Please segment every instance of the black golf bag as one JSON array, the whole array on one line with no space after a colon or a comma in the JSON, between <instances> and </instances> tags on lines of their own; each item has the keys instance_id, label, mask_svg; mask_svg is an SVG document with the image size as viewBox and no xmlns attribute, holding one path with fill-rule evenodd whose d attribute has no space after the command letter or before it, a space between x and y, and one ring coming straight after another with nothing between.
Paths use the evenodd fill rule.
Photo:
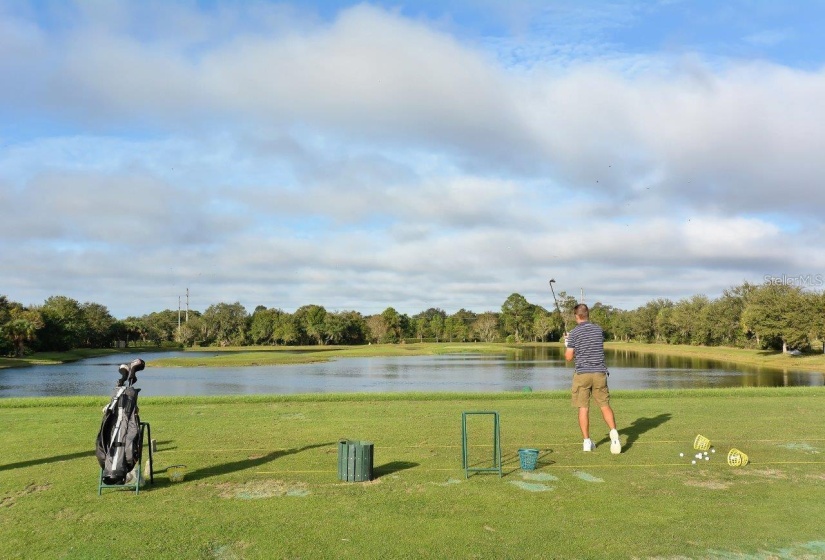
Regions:
<instances>
[{"instance_id":1,"label":"black golf bag","mask_svg":"<svg viewBox=\"0 0 825 560\"><path fill-rule=\"evenodd\" d=\"M119 371L121 375L110 402L103 410L103 416L96 443L96 455L101 468L103 469L102 480L105 485L122 485L126 480L127 474L133 470L140 456L140 421L138 411L137 399L140 389L132 386L137 379L135 373L145 368L145 361L136 359L128 365L121 365Z\"/></svg>"}]
</instances>

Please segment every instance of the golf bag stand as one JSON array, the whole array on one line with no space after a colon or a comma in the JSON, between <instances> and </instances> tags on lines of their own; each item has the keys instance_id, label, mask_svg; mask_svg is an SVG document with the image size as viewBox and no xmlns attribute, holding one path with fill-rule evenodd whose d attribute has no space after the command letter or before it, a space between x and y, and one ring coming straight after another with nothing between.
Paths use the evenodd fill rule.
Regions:
<instances>
[{"instance_id":1,"label":"golf bag stand","mask_svg":"<svg viewBox=\"0 0 825 560\"><path fill-rule=\"evenodd\" d=\"M140 421L137 397L140 389L133 386L137 379L135 374L146 366L143 360L137 359L128 365L121 365L119 369L121 376L116 385L111 401L103 410L103 417L96 443L96 455L101 469L99 478L98 495L102 493L103 488L134 488L136 495L145 482L142 470L143 464L143 448L146 441L151 441L151 429L149 423ZM153 451L149 445L148 467L149 479L153 484Z\"/></svg>"}]
</instances>

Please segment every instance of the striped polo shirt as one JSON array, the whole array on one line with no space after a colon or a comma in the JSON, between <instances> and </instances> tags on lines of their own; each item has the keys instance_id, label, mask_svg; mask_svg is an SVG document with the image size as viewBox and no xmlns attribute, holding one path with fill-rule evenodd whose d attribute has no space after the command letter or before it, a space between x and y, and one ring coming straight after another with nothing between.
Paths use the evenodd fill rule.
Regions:
<instances>
[{"instance_id":1,"label":"striped polo shirt","mask_svg":"<svg viewBox=\"0 0 825 560\"><path fill-rule=\"evenodd\" d=\"M568 348L574 349L575 373L603 372L609 374L605 363L604 348L604 333L601 327L588 321L578 324L568 335Z\"/></svg>"}]
</instances>

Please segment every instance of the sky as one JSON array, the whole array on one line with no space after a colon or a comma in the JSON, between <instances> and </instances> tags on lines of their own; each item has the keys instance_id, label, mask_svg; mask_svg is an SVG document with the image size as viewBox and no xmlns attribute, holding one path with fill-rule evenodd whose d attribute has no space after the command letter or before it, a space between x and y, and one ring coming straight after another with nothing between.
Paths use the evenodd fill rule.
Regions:
<instances>
[{"instance_id":1,"label":"sky","mask_svg":"<svg viewBox=\"0 0 825 560\"><path fill-rule=\"evenodd\" d=\"M0 294L25 305L39 305L55 294L103 305L118 319L185 306L201 311L214 304L240 302L250 313L259 305L291 312L308 304L375 315L388 307L412 315L427 309L497 311L512 292L551 310L550 278L558 292L628 310L658 298L718 297L729 287L780 278L820 292L825 265L825 101L825 1L425 0L419 2L87 0L41 1L0 0Z\"/></svg>"}]
</instances>

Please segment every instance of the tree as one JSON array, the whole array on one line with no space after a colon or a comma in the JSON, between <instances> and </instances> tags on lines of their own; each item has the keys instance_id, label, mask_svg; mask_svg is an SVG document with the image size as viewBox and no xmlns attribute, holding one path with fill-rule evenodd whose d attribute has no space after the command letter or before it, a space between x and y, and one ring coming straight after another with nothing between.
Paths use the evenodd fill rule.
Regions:
<instances>
[{"instance_id":1,"label":"tree","mask_svg":"<svg viewBox=\"0 0 825 560\"><path fill-rule=\"evenodd\" d=\"M430 308L412 317L411 321L414 334L421 340L424 338L433 338L437 341L443 336L444 322L447 317L446 312L439 308Z\"/></svg>"},{"instance_id":2,"label":"tree","mask_svg":"<svg viewBox=\"0 0 825 560\"><path fill-rule=\"evenodd\" d=\"M490 311L478 315L472 326L472 331L477 338L484 342L493 342L499 339L499 322L498 315L494 312L488 312Z\"/></svg>"},{"instance_id":3,"label":"tree","mask_svg":"<svg viewBox=\"0 0 825 560\"><path fill-rule=\"evenodd\" d=\"M575 311L574 310L578 302L575 297L567 294L566 291L560 291L558 295L559 306L559 310L561 314L561 319L563 326L563 331L569 331L576 327Z\"/></svg>"},{"instance_id":4,"label":"tree","mask_svg":"<svg viewBox=\"0 0 825 560\"><path fill-rule=\"evenodd\" d=\"M614 339L627 342L632 338L633 334L632 322L633 322L633 311L617 310L613 313L611 322L612 326Z\"/></svg>"},{"instance_id":5,"label":"tree","mask_svg":"<svg viewBox=\"0 0 825 560\"><path fill-rule=\"evenodd\" d=\"M305 305L296 310L295 315L296 322L299 327L311 340L320 345L324 344L325 334L325 321L327 312L324 307L316 305Z\"/></svg>"},{"instance_id":6,"label":"tree","mask_svg":"<svg viewBox=\"0 0 825 560\"><path fill-rule=\"evenodd\" d=\"M633 336L640 341L649 342L658 341L662 339L657 320L661 309L667 307L672 307L673 303L667 299L659 299L648 302L645 306L637 308L634 312L631 319L631 325L633 332Z\"/></svg>"},{"instance_id":7,"label":"tree","mask_svg":"<svg viewBox=\"0 0 825 560\"><path fill-rule=\"evenodd\" d=\"M269 310L262 306L258 306L253 313L249 327L248 335L252 343L257 345L264 344L271 344L273 340L274 324L275 310Z\"/></svg>"},{"instance_id":8,"label":"tree","mask_svg":"<svg viewBox=\"0 0 825 560\"><path fill-rule=\"evenodd\" d=\"M38 312L34 310L30 310L20 307L18 308L13 308L9 314L10 320L0 328L0 332L4 332L8 339L11 343L15 357L21 357L25 355L26 351L26 344L36 340L37 330L42 327L43 322Z\"/></svg>"},{"instance_id":9,"label":"tree","mask_svg":"<svg viewBox=\"0 0 825 560\"><path fill-rule=\"evenodd\" d=\"M533 307L524 297L516 293L512 293L507 299L502 306L501 316L506 334L512 334L517 342L521 342L524 336L530 333L533 320Z\"/></svg>"},{"instance_id":10,"label":"tree","mask_svg":"<svg viewBox=\"0 0 825 560\"><path fill-rule=\"evenodd\" d=\"M43 318L43 326L37 331L38 349L52 351L64 351L83 346L86 338L87 326L83 310L77 300L64 296L50 296L38 310Z\"/></svg>"},{"instance_id":11,"label":"tree","mask_svg":"<svg viewBox=\"0 0 825 560\"><path fill-rule=\"evenodd\" d=\"M193 316L190 314L189 320L182 323L177 335L177 341L186 346L194 346L209 339L208 329L200 315Z\"/></svg>"},{"instance_id":12,"label":"tree","mask_svg":"<svg viewBox=\"0 0 825 560\"><path fill-rule=\"evenodd\" d=\"M377 343L382 341L387 336L388 328L384 318L382 315L374 315L367 317L366 322L369 334L369 340Z\"/></svg>"},{"instance_id":13,"label":"tree","mask_svg":"<svg viewBox=\"0 0 825 560\"><path fill-rule=\"evenodd\" d=\"M209 306L201 318L203 326L209 330L204 333L204 341L213 342L221 346L236 345L241 345L245 344L247 316L246 310L238 301L232 304L221 303Z\"/></svg>"},{"instance_id":14,"label":"tree","mask_svg":"<svg viewBox=\"0 0 825 560\"><path fill-rule=\"evenodd\" d=\"M541 308L538 309L534 316L532 332L537 341L544 341L558 326L558 321L553 315L559 316L556 314L552 314Z\"/></svg>"},{"instance_id":15,"label":"tree","mask_svg":"<svg viewBox=\"0 0 825 560\"><path fill-rule=\"evenodd\" d=\"M750 295L757 289L756 285L745 282L743 285L724 290L720 298L711 302L705 309L706 321L709 331L709 344L717 345L740 346L747 346L750 339L747 332L742 326L742 315Z\"/></svg>"},{"instance_id":16,"label":"tree","mask_svg":"<svg viewBox=\"0 0 825 560\"><path fill-rule=\"evenodd\" d=\"M141 318L147 330L147 337L156 344L160 345L164 342L175 341L180 317L178 310L167 310L156 312L145 315Z\"/></svg>"},{"instance_id":17,"label":"tree","mask_svg":"<svg viewBox=\"0 0 825 560\"><path fill-rule=\"evenodd\" d=\"M814 321L813 322L813 334L822 344L822 350L825 354L825 291L817 295L812 295L812 299L811 306L813 310Z\"/></svg>"},{"instance_id":18,"label":"tree","mask_svg":"<svg viewBox=\"0 0 825 560\"><path fill-rule=\"evenodd\" d=\"M294 316L281 310L276 310L273 316L273 331L272 336L274 344L287 345L295 344L300 341L301 337L300 329Z\"/></svg>"},{"instance_id":19,"label":"tree","mask_svg":"<svg viewBox=\"0 0 825 560\"><path fill-rule=\"evenodd\" d=\"M330 344L363 344L367 339L367 330L366 323L361 314L355 311L343 311L345 312L329 313L326 315L325 324L326 342Z\"/></svg>"},{"instance_id":20,"label":"tree","mask_svg":"<svg viewBox=\"0 0 825 560\"><path fill-rule=\"evenodd\" d=\"M463 308L458 311L449 317L445 323L445 328L448 339L451 340L466 341L471 338L472 325L476 319L476 314Z\"/></svg>"},{"instance_id":21,"label":"tree","mask_svg":"<svg viewBox=\"0 0 825 560\"><path fill-rule=\"evenodd\" d=\"M394 343L400 341L402 334L401 317L395 309L390 306L381 313L381 316L384 320L387 329L385 334L381 341Z\"/></svg>"},{"instance_id":22,"label":"tree","mask_svg":"<svg viewBox=\"0 0 825 560\"><path fill-rule=\"evenodd\" d=\"M111 330L115 320L106 307L100 304L87 302L80 306L85 324L85 337L84 346L92 348L100 348L110 346L112 341L111 336Z\"/></svg>"},{"instance_id":23,"label":"tree","mask_svg":"<svg viewBox=\"0 0 825 560\"><path fill-rule=\"evenodd\" d=\"M742 322L744 327L755 334L758 346L785 351L809 346L811 334L815 329L813 300L804 293L801 287L775 283L768 283L761 286L752 293L742 314Z\"/></svg>"},{"instance_id":24,"label":"tree","mask_svg":"<svg viewBox=\"0 0 825 560\"><path fill-rule=\"evenodd\" d=\"M659 336L673 343L701 345L706 343L709 338L709 326L705 323L707 315L702 312L709 304L708 298L703 295L695 295L690 298L680 300L674 306L660 308L660 314L666 313L669 317L669 322L659 327ZM663 331L664 327L668 329L667 332Z\"/></svg>"},{"instance_id":25,"label":"tree","mask_svg":"<svg viewBox=\"0 0 825 560\"><path fill-rule=\"evenodd\" d=\"M619 311L610 306L597 302L590 307L590 320L602 327L605 335L605 339L608 340L617 338L615 330L615 318Z\"/></svg>"}]
</instances>

